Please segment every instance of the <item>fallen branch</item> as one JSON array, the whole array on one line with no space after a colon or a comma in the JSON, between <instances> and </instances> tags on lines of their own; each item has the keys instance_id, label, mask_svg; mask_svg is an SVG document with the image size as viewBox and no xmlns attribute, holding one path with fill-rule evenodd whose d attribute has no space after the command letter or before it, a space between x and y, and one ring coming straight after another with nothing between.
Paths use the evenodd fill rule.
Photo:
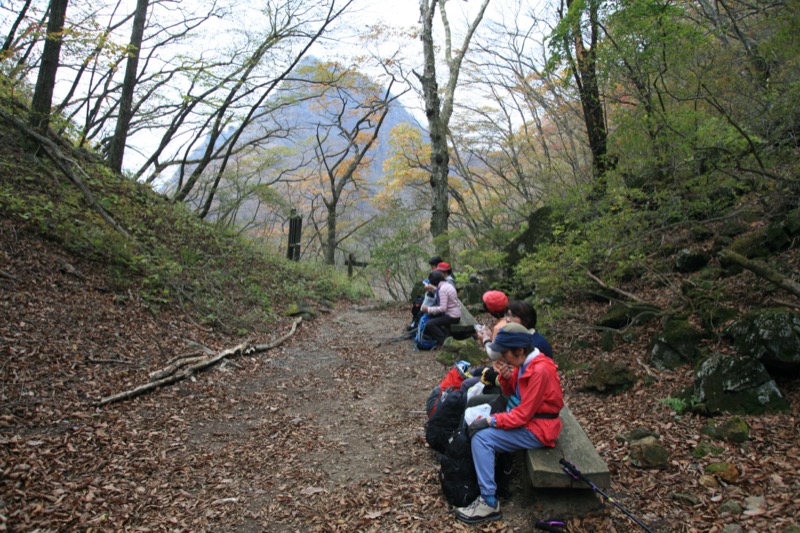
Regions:
<instances>
[{"instance_id":1,"label":"fallen branch","mask_svg":"<svg viewBox=\"0 0 800 533\"><path fill-rule=\"evenodd\" d=\"M749 270L758 276L797 296L800 296L800 284L770 267L767 263L758 260L750 259L744 256L729 250L726 250L720 253L720 258L737 264Z\"/></svg>"},{"instance_id":2,"label":"fallen branch","mask_svg":"<svg viewBox=\"0 0 800 533\"><path fill-rule=\"evenodd\" d=\"M179 360L200 356L200 351L194 351L176 356L171 359L167 362L167 366L171 365L176 362L181 361ZM208 355L213 354L213 351L209 349L204 347L203 351Z\"/></svg>"},{"instance_id":3,"label":"fallen branch","mask_svg":"<svg viewBox=\"0 0 800 533\"><path fill-rule=\"evenodd\" d=\"M641 304L647 304L643 300L633 294L618 288L609 286L591 272L588 270L586 270L586 274L602 288L609 290L626 298Z\"/></svg>"},{"instance_id":4,"label":"fallen branch","mask_svg":"<svg viewBox=\"0 0 800 533\"><path fill-rule=\"evenodd\" d=\"M773 298L769 301L772 303L779 306L790 307L796 309L800 309L800 303L797 303L784 300L780 299Z\"/></svg>"},{"instance_id":5,"label":"fallen branch","mask_svg":"<svg viewBox=\"0 0 800 533\"><path fill-rule=\"evenodd\" d=\"M636 360L639 365L643 367L646 373L650 376L660 381L660 377L647 365L639 358L637 356Z\"/></svg>"},{"instance_id":6,"label":"fallen branch","mask_svg":"<svg viewBox=\"0 0 800 533\"><path fill-rule=\"evenodd\" d=\"M151 381L162 379L175 373L179 369L191 364L194 364L208 359L208 356L198 355L193 357L187 357L177 360L163 368L156 371L151 372L148 376Z\"/></svg>"},{"instance_id":7,"label":"fallen branch","mask_svg":"<svg viewBox=\"0 0 800 533\"><path fill-rule=\"evenodd\" d=\"M126 391L102 398L94 404L98 407L119 401L133 398L160 387L171 384L184 379L199 371L207 368L228 357L244 354L244 355L263 352L279 346L294 334L302 318L298 317L292 325L290 330L287 334L268 344L252 345L246 342L231 348L222 351L212 356L202 358L202 360L183 368L178 372L166 377L152 381Z\"/></svg>"}]
</instances>

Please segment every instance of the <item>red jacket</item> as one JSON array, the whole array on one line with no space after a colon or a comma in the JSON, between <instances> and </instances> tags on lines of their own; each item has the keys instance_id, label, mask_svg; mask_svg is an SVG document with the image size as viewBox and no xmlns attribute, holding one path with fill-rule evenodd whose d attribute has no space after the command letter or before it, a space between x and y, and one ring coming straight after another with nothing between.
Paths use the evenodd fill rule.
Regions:
<instances>
[{"instance_id":1,"label":"red jacket","mask_svg":"<svg viewBox=\"0 0 800 533\"><path fill-rule=\"evenodd\" d=\"M545 447L553 447L560 433L562 425L560 418L549 419L543 418L534 418L533 414L552 413L559 413L564 405L563 396L556 364L549 357L539 354L531 360L527 366L523 375L519 379L520 404L510 411L494 415L496 420L496 427L503 429L512 429L523 426L530 430ZM520 369L515 369L509 380L500 377L500 382L503 393L510 395L514 393Z\"/></svg>"}]
</instances>

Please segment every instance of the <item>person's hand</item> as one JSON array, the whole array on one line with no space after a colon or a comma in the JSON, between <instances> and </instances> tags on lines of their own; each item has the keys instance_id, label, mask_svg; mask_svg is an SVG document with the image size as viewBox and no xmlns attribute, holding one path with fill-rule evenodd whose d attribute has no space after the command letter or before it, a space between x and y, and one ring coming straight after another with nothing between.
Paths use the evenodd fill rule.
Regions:
<instances>
[{"instance_id":1,"label":"person's hand","mask_svg":"<svg viewBox=\"0 0 800 533\"><path fill-rule=\"evenodd\" d=\"M513 370L513 368L505 362L498 360L493 363L493 368L502 378L507 380L511 378Z\"/></svg>"},{"instance_id":2,"label":"person's hand","mask_svg":"<svg viewBox=\"0 0 800 533\"><path fill-rule=\"evenodd\" d=\"M423 312L427 312L429 307L424 305L420 307L420 310Z\"/></svg>"},{"instance_id":3,"label":"person's hand","mask_svg":"<svg viewBox=\"0 0 800 533\"><path fill-rule=\"evenodd\" d=\"M486 367L482 373L481 378L481 382L488 386L492 386L496 384L496 381L499 374L496 370L490 367Z\"/></svg>"},{"instance_id":4,"label":"person's hand","mask_svg":"<svg viewBox=\"0 0 800 533\"><path fill-rule=\"evenodd\" d=\"M478 418L469 425L467 429L469 437L472 438L474 434L483 429L490 427L490 418Z\"/></svg>"}]
</instances>

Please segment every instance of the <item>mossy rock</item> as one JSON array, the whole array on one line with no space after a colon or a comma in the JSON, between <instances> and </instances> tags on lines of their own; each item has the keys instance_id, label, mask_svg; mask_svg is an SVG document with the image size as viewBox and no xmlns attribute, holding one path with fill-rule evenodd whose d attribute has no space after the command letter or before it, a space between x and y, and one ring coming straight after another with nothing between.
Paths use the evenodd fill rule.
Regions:
<instances>
[{"instance_id":1,"label":"mossy rock","mask_svg":"<svg viewBox=\"0 0 800 533\"><path fill-rule=\"evenodd\" d=\"M695 393L700 404L704 407L707 414L718 414L724 412L739 414L762 414L770 412L785 412L790 407L782 394L761 363L754 358L737 356L730 357L723 354L715 354L703 362L696 374L695 383Z\"/></svg>"},{"instance_id":2,"label":"mossy rock","mask_svg":"<svg viewBox=\"0 0 800 533\"><path fill-rule=\"evenodd\" d=\"M725 450L722 448L713 445L705 441L701 441L690 454L695 458L698 459L709 456L716 457L720 456Z\"/></svg>"},{"instance_id":3,"label":"mossy rock","mask_svg":"<svg viewBox=\"0 0 800 533\"><path fill-rule=\"evenodd\" d=\"M435 359L442 364L449 367L461 360L468 360L472 366L478 366L487 356L485 351L479 347L474 339L470 339L458 340L452 337L448 337L442 346L436 353Z\"/></svg>"},{"instance_id":4,"label":"mossy rock","mask_svg":"<svg viewBox=\"0 0 800 533\"><path fill-rule=\"evenodd\" d=\"M740 473L737 467L731 463L723 462L718 462L707 465L704 469L704 473L715 476L727 483L734 483L740 478Z\"/></svg>"},{"instance_id":5,"label":"mossy rock","mask_svg":"<svg viewBox=\"0 0 800 533\"><path fill-rule=\"evenodd\" d=\"M676 256L674 266L674 270L681 273L691 273L696 272L704 268L710 262L710 256L703 251L699 250L685 249L680 250Z\"/></svg>"},{"instance_id":6,"label":"mossy rock","mask_svg":"<svg viewBox=\"0 0 800 533\"><path fill-rule=\"evenodd\" d=\"M749 438L750 428L746 421L737 416L732 418L720 424L708 424L701 429L701 433L717 440L726 441L740 444L746 442Z\"/></svg>"},{"instance_id":7,"label":"mossy rock","mask_svg":"<svg viewBox=\"0 0 800 533\"><path fill-rule=\"evenodd\" d=\"M590 373L583 387L584 390L591 390L611 394L617 394L632 387L638 378L634 372L626 365L619 363L597 363Z\"/></svg>"},{"instance_id":8,"label":"mossy rock","mask_svg":"<svg viewBox=\"0 0 800 533\"><path fill-rule=\"evenodd\" d=\"M668 451L655 436L648 436L631 442L630 447L630 456L631 464L639 468L658 469L668 468L670 456Z\"/></svg>"},{"instance_id":9,"label":"mossy rock","mask_svg":"<svg viewBox=\"0 0 800 533\"><path fill-rule=\"evenodd\" d=\"M700 353L699 344L704 337L703 333L692 326L687 320L672 320L667 323L662 332L656 335L651 342L650 353L650 362L657 368L661 370L673 369L685 364L691 364L696 361Z\"/></svg>"},{"instance_id":10,"label":"mossy rock","mask_svg":"<svg viewBox=\"0 0 800 533\"><path fill-rule=\"evenodd\" d=\"M751 259L756 258L762 258L770 255L770 250L765 243L765 236L763 231L757 231L737 237L728 248L729 250ZM726 267L729 265L722 259L721 264Z\"/></svg>"},{"instance_id":11,"label":"mossy rock","mask_svg":"<svg viewBox=\"0 0 800 533\"><path fill-rule=\"evenodd\" d=\"M776 222L752 232L736 238L729 247L729 250L749 258L761 258L769 256L773 252L781 251L785 249L790 245L792 238L781 222Z\"/></svg>"},{"instance_id":12,"label":"mossy rock","mask_svg":"<svg viewBox=\"0 0 800 533\"><path fill-rule=\"evenodd\" d=\"M643 324L654 318L660 314L661 310L651 305L643 304L635 304L629 305L621 303L615 303L611 308L596 324L597 326L618 329L623 328L630 324Z\"/></svg>"},{"instance_id":13,"label":"mossy rock","mask_svg":"<svg viewBox=\"0 0 800 533\"><path fill-rule=\"evenodd\" d=\"M295 317L299 316L303 318L303 320L310 321L316 318L317 314L317 310L312 306L304 301L300 303L295 303L288 306L284 313L286 316Z\"/></svg>"},{"instance_id":14,"label":"mossy rock","mask_svg":"<svg viewBox=\"0 0 800 533\"><path fill-rule=\"evenodd\" d=\"M697 306L696 312L702 322L704 329L709 332L717 332L730 321L738 318L738 310L724 306L715 302L703 302Z\"/></svg>"},{"instance_id":15,"label":"mossy rock","mask_svg":"<svg viewBox=\"0 0 800 533\"><path fill-rule=\"evenodd\" d=\"M800 314L785 308L767 308L749 312L736 322L730 325L724 332L726 338L730 339L736 347L740 355L756 358L769 368L780 370L797 370L800 366Z\"/></svg>"}]
</instances>

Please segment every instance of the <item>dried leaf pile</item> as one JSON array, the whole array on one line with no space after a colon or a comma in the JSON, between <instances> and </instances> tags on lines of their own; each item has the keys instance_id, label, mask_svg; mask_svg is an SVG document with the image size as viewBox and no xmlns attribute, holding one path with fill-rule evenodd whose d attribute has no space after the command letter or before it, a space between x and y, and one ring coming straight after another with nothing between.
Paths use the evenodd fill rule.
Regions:
<instances>
[{"instance_id":1,"label":"dried leaf pile","mask_svg":"<svg viewBox=\"0 0 800 533\"><path fill-rule=\"evenodd\" d=\"M149 373L198 344L220 351L243 342L201 329L177 311L151 312L135 294L119 295L106 291L104 276L74 258L57 257L47 247L0 222L2 311L0 326L0 531L29 531L531 531L539 516L535 498L524 485L524 472L517 471L512 499L502 502L503 520L471 528L456 521L440 492L437 463L424 442L424 399L446 372L427 352L414 352L410 341L377 345L381 339L398 335L409 317L407 309L373 310L344 305L300 326L296 334L272 351L232 358L194 377L135 398L99 408L93 406L98 399L146 383ZM709 459L694 459L691 455L705 420L694 416L677 417L661 400L692 381L690 370L659 374L653 386L638 385L622 395L605 397L578 391L586 370L573 370L562 377L569 404L612 470L612 496L657 531L720 531L725 524L738 523L746 530L775 531L800 522L795 498L799 491L800 442L797 418L800 396L796 382L779 383L792 405L792 414L749 418L752 439L743 445L716 443L724 451L713 460L728 460L742 472L738 481L709 489L697 484ZM629 465L627 445L615 437L643 425L658 432L671 454L671 467L663 471L640 470ZM598 305L546 332L563 352L579 338L596 347L598 334L585 327L602 310ZM570 531L636 531L640 529L609 504L590 515L570 518ZM632 362L638 373L655 372L634 363L645 351L645 335L607 355L592 347L565 354L577 369L600 358ZM286 334L292 321L287 318L269 337L248 340L266 344ZM720 511L721 504L732 499L747 510L736 516ZM764 496L764 505L746 507L747 497ZM675 496L688 491L698 497L695 504Z\"/></svg>"}]
</instances>

